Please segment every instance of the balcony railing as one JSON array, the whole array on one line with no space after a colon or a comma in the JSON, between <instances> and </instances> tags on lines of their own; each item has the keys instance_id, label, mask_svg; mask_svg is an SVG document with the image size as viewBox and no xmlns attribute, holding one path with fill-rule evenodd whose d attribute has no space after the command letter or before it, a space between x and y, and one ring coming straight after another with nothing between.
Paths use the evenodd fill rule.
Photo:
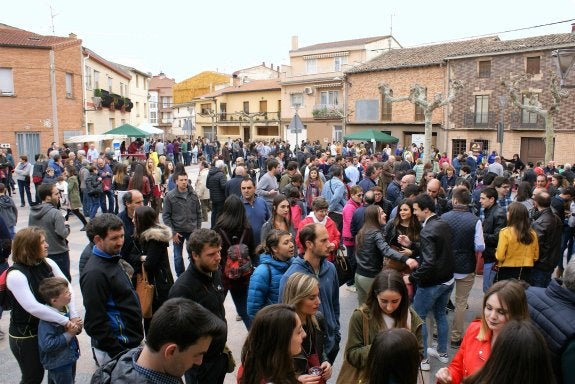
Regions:
<instances>
[{"instance_id":1,"label":"balcony railing","mask_svg":"<svg viewBox=\"0 0 575 384\"><path fill-rule=\"evenodd\" d=\"M496 112L479 113L469 112L464 114L464 118L463 125L464 127L485 128L496 128L497 123L496 116Z\"/></svg>"},{"instance_id":2,"label":"balcony railing","mask_svg":"<svg viewBox=\"0 0 575 384\"><path fill-rule=\"evenodd\" d=\"M216 117L218 123L238 124L238 122L243 123L249 123L251 118L247 116L240 113L218 113ZM254 113L250 114L252 119L255 123L259 123L276 122L280 120L280 112L262 112L260 113Z\"/></svg>"},{"instance_id":3,"label":"balcony railing","mask_svg":"<svg viewBox=\"0 0 575 384\"><path fill-rule=\"evenodd\" d=\"M312 113L313 117L317 120L328 119L343 119L343 109L339 105L329 104L319 104L314 106Z\"/></svg>"},{"instance_id":4,"label":"balcony railing","mask_svg":"<svg viewBox=\"0 0 575 384\"><path fill-rule=\"evenodd\" d=\"M161 120L161 124L171 124L173 122L173 118L162 118Z\"/></svg>"},{"instance_id":5,"label":"balcony railing","mask_svg":"<svg viewBox=\"0 0 575 384\"><path fill-rule=\"evenodd\" d=\"M536 115L536 122L524 121L522 112L514 112L510 114L511 128L530 129L545 129L545 120L538 115Z\"/></svg>"}]
</instances>

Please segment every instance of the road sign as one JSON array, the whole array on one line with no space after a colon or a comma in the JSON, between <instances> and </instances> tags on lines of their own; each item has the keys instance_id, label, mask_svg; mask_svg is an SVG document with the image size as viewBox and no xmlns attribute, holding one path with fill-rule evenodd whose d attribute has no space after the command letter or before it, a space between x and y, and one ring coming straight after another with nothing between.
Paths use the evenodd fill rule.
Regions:
<instances>
[{"instance_id":1,"label":"road sign","mask_svg":"<svg viewBox=\"0 0 575 384\"><path fill-rule=\"evenodd\" d=\"M298 114L296 113L293 118L292 118L288 127L289 130L290 128L291 133L296 134L302 133L302 131L304 128L304 126Z\"/></svg>"}]
</instances>

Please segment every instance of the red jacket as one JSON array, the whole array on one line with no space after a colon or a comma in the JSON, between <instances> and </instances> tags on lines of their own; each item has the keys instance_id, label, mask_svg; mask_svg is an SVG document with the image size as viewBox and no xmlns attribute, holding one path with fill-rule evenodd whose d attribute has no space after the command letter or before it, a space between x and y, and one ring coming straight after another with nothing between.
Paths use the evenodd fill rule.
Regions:
<instances>
[{"instance_id":1,"label":"red jacket","mask_svg":"<svg viewBox=\"0 0 575 384\"><path fill-rule=\"evenodd\" d=\"M491 332L489 332L485 341L479 341L477 338L481 325L481 320L474 320L469 325L463 338L461 346L448 367L448 369L452 377L452 384L459 384L466 377L471 375L479 370L485 363L491 352Z\"/></svg>"},{"instance_id":2,"label":"red jacket","mask_svg":"<svg viewBox=\"0 0 575 384\"><path fill-rule=\"evenodd\" d=\"M334 221L330 218L326 216L326 224L325 226L327 230L329 235L329 242L333 244L334 250L328 257L328 261L333 261L339 245L340 238L340 234ZM301 221L296 235L296 245L300 254L304 253L303 247L299 239L299 234L301 230L305 225L309 224L314 223L314 218L310 216L313 215L313 212Z\"/></svg>"}]
</instances>

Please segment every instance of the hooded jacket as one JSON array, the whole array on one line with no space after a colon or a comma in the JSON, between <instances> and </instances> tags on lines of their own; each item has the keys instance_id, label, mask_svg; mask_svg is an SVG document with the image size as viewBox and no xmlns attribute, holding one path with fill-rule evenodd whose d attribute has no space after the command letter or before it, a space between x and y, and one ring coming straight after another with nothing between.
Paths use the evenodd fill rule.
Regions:
<instances>
[{"instance_id":1,"label":"hooded jacket","mask_svg":"<svg viewBox=\"0 0 575 384\"><path fill-rule=\"evenodd\" d=\"M260 265L254 271L250 279L247 303L247 312L252 321L258 311L268 305L279 303L279 288L280 280L291 264L292 260L282 261L274 258L268 254L262 254L260 257Z\"/></svg>"},{"instance_id":2,"label":"hooded jacket","mask_svg":"<svg viewBox=\"0 0 575 384\"><path fill-rule=\"evenodd\" d=\"M68 251L68 243L66 239L70 232L69 225L65 224L65 220L60 211L54 207L51 203L43 203L31 207L28 226L37 226L43 229L46 233L46 240L49 245L48 251L48 255L58 254L63 253Z\"/></svg>"},{"instance_id":3,"label":"hooded jacket","mask_svg":"<svg viewBox=\"0 0 575 384\"><path fill-rule=\"evenodd\" d=\"M168 298L169 291L174 282L173 276L170 268L168 252L169 243L172 238L172 232L170 228L162 224L158 224L144 231L140 236L138 242L144 255L147 255L146 260L143 264L148 275L149 282L155 286L156 294L154 298L153 305L154 310L158 309Z\"/></svg>"},{"instance_id":4,"label":"hooded jacket","mask_svg":"<svg viewBox=\"0 0 575 384\"><path fill-rule=\"evenodd\" d=\"M16 226L18 215L18 210L13 200L9 196L5 195L0 195L0 216L4 221L7 227L10 228Z\"/></svg>"},{"instance_id":5,"label":"hooded jacket","mask_svg":"<svg viewBox=\"0 0 575 384\"><path fill-rule=\"evenodd\" d=\"M339 347L341 337L339 316L340 318L339 284L335 266L325 258L321 259L319 272L317 275L311 265L304 259L300 257L295 257L292 264L280 279L279 297L283 297L283 292L288 278L294 273L299 272L318 277L320 288L320 300L321 302L319 310L324 316L326 324L326 337L324 345L324 349L328 355L334 348Z\"/></svg>"}]
</instances>

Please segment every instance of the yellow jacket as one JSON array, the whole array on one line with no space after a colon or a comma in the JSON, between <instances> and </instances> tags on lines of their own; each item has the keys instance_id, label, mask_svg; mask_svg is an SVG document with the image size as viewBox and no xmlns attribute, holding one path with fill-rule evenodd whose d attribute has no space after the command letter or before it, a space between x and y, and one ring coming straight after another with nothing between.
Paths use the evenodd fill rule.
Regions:
<instances>
[{"instance_id":1,"label":"yellow jacket","mask_svg":"<svg viewBox=\"0 0 575 384\"><path fill-rule=\"evenodd\" d=\"M539 257L539 247L536 233L532 228L530 231L534 241L529 246L519 242L513 228L511 227L505 227L500 231L498 245L496 251L496 258L500 267L533 267L534 263Z\"/></svg>"}]
</instances>

